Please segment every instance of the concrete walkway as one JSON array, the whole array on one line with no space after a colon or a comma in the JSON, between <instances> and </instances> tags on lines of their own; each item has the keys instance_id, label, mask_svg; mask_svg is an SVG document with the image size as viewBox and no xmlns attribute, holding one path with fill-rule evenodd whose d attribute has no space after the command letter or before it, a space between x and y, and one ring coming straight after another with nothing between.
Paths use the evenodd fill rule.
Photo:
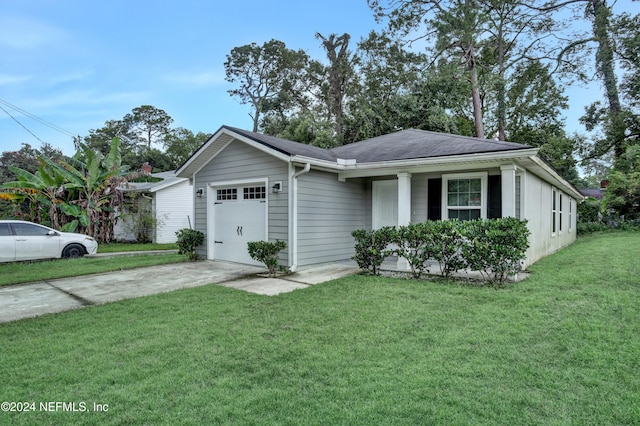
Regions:
<instances>
[{"instance_id":1,"label":"concrete walkway","mask_svg":"<svg viewBox=\"0 0 640 426\"><path fill-rule=\"evenodd\" d=\"M217 261L201 261L197 262L172 264L126 270L115 272L60 279L0 287L0 322L7 322L25 318L144 296L211 284L216 284L258 294L272 296L353 274L358 272L358 267L346 265L324 265L277 278L265 278L257 275L266 271L264 268Z\"/></svg>"}]
</instances>

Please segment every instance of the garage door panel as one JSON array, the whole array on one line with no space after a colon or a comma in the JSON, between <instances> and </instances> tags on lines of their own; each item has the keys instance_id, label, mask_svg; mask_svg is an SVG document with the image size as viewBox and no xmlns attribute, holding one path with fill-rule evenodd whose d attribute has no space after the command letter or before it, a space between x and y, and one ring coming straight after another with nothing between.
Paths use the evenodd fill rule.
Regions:
<instances>
[{"instance_id":1,"label":"garage door panel","mask_svg":"<svg viewBox=\"0 0 640 426\"><path fill-rule=\"evenodd\" d=\"M262 265L249 257L247 243L251 241L266 240L266 199L244 199L246 193L241 186L237 190L238 197L234 200L228 200L216 201L213 206L214 222L214 258L216 259L248 264ZM227 194L232 191L224 188L220 194ZM253 191L251 196L255 197Z\"/></svg>"}]
</instances>

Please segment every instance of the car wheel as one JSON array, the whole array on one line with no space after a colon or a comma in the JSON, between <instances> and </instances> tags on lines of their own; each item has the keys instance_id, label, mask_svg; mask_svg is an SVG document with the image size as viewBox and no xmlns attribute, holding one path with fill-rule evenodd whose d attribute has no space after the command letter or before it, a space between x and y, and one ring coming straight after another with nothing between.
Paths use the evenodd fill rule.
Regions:
<instances>
[{"instance_id":1,"label":"car wheel","mask_svg":"<svg viewBox=\"0 0 640 426\"><path fill-rule=\"evenodd\" d=\"M62 253L62 257L67 258L76 258L84 256L85 252L85 250L83 246L78 244L71 244L66 247L65 248Z\"/></svg>"}]
</instances>

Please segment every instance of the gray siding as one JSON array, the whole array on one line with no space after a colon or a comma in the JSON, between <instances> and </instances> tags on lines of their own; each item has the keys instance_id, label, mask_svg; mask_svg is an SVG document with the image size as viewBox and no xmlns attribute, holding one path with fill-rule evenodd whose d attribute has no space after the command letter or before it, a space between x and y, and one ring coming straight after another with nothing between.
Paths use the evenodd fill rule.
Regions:
<instances>
[{"instance_id":1,"label":"gray siding","mask_svg":"<svg viewBox=\"0 0 640 426\"><path fill-rule=\"evenodd\" d=\"M268 235L270 241L281 240L288 241L288 164L283 161L241 142L233 141L200 171L195 175L194 189L205 188L205 194L207 186L214 182L253 179L268 179L267 190L268 214ZM195 228L207 234L207 206L215 201L206 197L195 197ZM283 190L277 194L271 193L271 187L275 181L283 181ZM203 258L207 256L208 241L206 239L204 245L200 247L199 253ZM281 260L285 263L288 255L286 249L282 254Z\"/></svg>"},{"instance_id":2,"label":"gray siding","mask_svg":"<svg viewBox=\"0 0 640 426\"><path fill-rule=\"evenodd\" d=\"M311 172L298 177L298 264L301 266L336 261L348 260L354 255L354 242L351 231L366 227L367 193L365 184L360 180L338 181L336 174L316 171Z\"/></svg>"}]
</instances>

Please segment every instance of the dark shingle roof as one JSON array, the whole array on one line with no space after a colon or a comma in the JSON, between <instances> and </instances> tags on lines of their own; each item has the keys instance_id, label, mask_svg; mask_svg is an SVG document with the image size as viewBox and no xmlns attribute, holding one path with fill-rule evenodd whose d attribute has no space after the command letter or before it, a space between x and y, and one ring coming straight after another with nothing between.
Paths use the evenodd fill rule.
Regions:
<instances>
[{"instance_id":1,"label":"dark shingle roof","mask_svg":"<svg viewBox=\"0 0 640 426\"><path fill-rule=\"evenodd\" d=\"M338 147L329 150L284 139L261 134L227 126L222 126L228 129L287 155L296 155L335 162L337 158L346 159L355 159L358 164L367 163L459 155L509 151L532 148L529 146L521 144L447 134L413 129L405 130Z\"/></svg>"},{"instance_id":2,"label":"dark shingle roof","mask_svg":"<svg viewBox=\"0 0 640 426\"><path fill-rule=\"evenodd\" d=\"M336 158L331 152L325 149L284 139L227 126L223 126L223 127L278 151L288 155L297 155L324 160L335 162Z\"/></svg>"},{"instance_id":3,"label":"dark shingle roof","mask_svg":"<svg viewBox=\"0 0 640 426\"><path fill-rule=\"evenodd\" d=\"M530 146L514 143L468 137L413 129L409 129L342 146L332 149L333 153L340 158L347 159L356 159L357 163L364 163L448 156L517 150L531 148Z\"/></svg>"}]
</instances>

